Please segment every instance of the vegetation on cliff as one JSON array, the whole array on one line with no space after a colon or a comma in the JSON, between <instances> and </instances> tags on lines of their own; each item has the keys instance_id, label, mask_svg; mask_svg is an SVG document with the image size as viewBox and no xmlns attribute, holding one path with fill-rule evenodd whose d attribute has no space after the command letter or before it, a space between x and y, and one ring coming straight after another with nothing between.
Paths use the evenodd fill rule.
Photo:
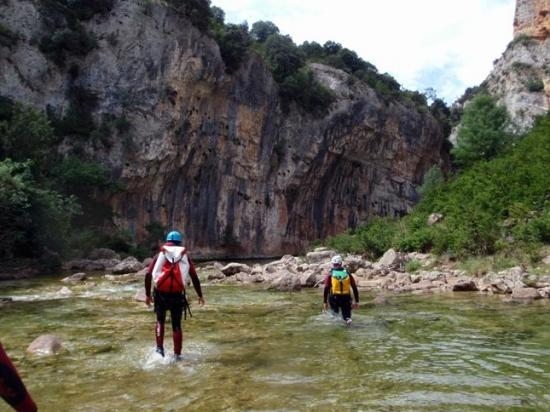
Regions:
<instances>
[{"instance_id":1,"label":"vegetation on cliff","mask_svg":"<svg viewBox=\"0 0 550 412\"><path fill-rule=\"evenodd\" d=\"M257 21L249 28L247 21L240 24L225 23L225 12L216 6L210 6L210 0L171 0L167 2L179 10L185 10L184 15L193 17L191 21L207 34L213 36L218 43L228 73L236 72L249 53L256 52L263 58L280 87L280 95L284 110L293 103L307 112L318 115L323 115L335 99L331 92L315 80L307 64L313 62L322 63L342 70L350 74L357 81L363 81L387 99L399 99L420 108L428 108L428 99L425 94L417 91L403 90L401 86L393 77L386 73L379 73L375 66L359 57L357 53L336 42L329 40L322 45L316 42L306 42L297 46L290 36L281 34L276 24L270 21ZM442 100L433 95L431 109L441 122L447 123L451 112L447 109L441 110L442 106L446 107Z\"/></svg>"},{"instance_id":2,"label":"vegetation on cliff","mask_svg":"<svg viewBox=\"0 0 550 412\"><path fill-rule=\"evenodd\" d=\"M327 240L326 244L338 249L377 257L390 247L403 251L433 252L459 258L497 254L520 260L538 260L541 246L550 243L550 176L547 169L550 162L550 115L540 119L532 130L524 137L511 138L502 127L506 114L487 95L480 95L466 108L459 143L453 151L455 163L461 167L453 175L446 178L435 169L429 173L421 189L422 199L410 214L399 220L380 217L354 230ZM435 217L436 223L430 222L429 216Z\"/></svg>"},{"instance_id":3,"label":"vegetation on cliff","mask_svg":"<svg viewBox=\"0 0 550 412\"><path fill-rule=\"evenodd\" d=\"M3 248L0 260L47 257L54 264L55 256L66 257L72 251L102 246L144 257L148 251L127 241L132 238L124 232L106 234L101 224L112 214L103 201L113 191L123 189L111 178L111 171L92 161L83 148L90 144L108 150L114 139L127 139L130 126L125 118L106 115L99 119L92 117L98 104L96 95L73 81L79 76L78 60L97 46L94 36L84 29L83 23L93 16L107 14L115 4L112 0L94 1L40 0L41 15L48 32L39 41L39 48L62 70L67 70L71 80L68 89L69 109L60 114L54 107L41 112L17 104L0 96L0 237ZM399 220L379 218L350 232L328 240L329 245L340 250L378 256L390 247L405 251L428 251L461 257L497 253L511 254L522 251L536 258L536 248L550 239L550 218L548 204L550 182L545 168L549 163L550 118L542 119L534 130L521 140L507 135L507 114L488 96L478 96L464 111L459 144L453 151L456 170L453 176L445 176L436 168L429 172L420 191L422 200L411 214ZM398 100L423 111L430 110L446 132L450 131L450 111L440 99L415 91L403 90L397 81L340 44L330 41L322 45L312 41L297 45L272 22L260 21L253 24L226 24L223 10L210 6L209 0L168 0L167 4L192 22L197 28L217 41L228 73L236 72L251 52L261 56L278 84L283 109L297 107L307 113L321 116L334 100L333 94L317 81L308 67L308 63L317 62L330 65L348 73L352 82L364 82L387 101ZM0 27L0 44L19 41L16 34ZM155 240L165 229L153 223L147 230ZM438 223L429 226L427 217L438 212L442 217ZM54 149L63 143L68 147L63 154ZM153 2L143 1L144 14ZM72 66L64 67L70 55Z\"/></svg>"},{"instance_id":4,"label":"vegetation on cliff","mask_svg":"<svg viewBox=\"0 0 550 412\"><path fill-rule=\"evenodd\" d=\"M2 245L0 260L34 259L45 258L44 265L57 265L61 256L70 256L69 244L75 252L101 239L108 244L116 241L116 235L102 235L100 221L111 212L100 201L102 195L119 188L111 179L109 170L95 163L85 160L84 156L71 155L64 157L51 148L58 146L61 140L46 114L13 102L5 98L0 98L0 241ZM74 220L83 215L83 220Z\"/></svg>"}]
</instances>

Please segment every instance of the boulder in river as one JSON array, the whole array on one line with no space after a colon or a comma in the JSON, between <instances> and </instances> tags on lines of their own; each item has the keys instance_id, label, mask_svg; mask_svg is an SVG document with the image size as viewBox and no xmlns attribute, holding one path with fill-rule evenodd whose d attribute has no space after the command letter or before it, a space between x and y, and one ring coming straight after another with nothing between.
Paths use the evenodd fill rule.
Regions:
<instances>
[{"instance_id":1,"label":"boulder in river","mask_svg":"<svg viewBox=\"0 0 550 412\"><path fill-rule=\"evenodd\" d=\"M63 348L62 342L57 336L50 334L45 334L47 335L42 335L37 338L31 343L27 349L27 352L37 355L53 355L59 353Z\"/></svg>"}]
</instances>

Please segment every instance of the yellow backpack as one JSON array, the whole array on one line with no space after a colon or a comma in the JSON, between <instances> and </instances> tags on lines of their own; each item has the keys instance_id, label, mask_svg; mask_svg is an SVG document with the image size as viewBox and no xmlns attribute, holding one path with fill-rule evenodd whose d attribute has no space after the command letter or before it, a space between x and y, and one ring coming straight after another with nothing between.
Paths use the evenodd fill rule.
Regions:
<instances>
[{"instance_id":1,"label":"yellow backpack","mask_svg":"<svg viewBox=\"0 0 550 412\"><path fill-rule=\"evenodd\" d=\"M331 293L334 295L350 295L351 284L350 277L348 273L345 269L341 268L331 268Z\"/></svg>"}]
</instances>

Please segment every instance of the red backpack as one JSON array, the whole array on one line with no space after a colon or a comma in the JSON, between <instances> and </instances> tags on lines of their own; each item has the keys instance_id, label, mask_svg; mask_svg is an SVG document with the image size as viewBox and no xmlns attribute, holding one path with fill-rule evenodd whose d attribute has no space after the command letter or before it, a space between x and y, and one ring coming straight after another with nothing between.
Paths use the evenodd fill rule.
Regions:
<instances>
[{"instance_id":1,"label":"red backpack","mask_svg":"<svg viewBox=\"0 0 550 412\"><path fill-rule=\"evenodd\" d=\"M162 292L175 293L181 293L184 291L185 287L179 263L185 255L186 250L184 248L179 256L175 257L172 262L164 251L160 252L165 254L165 261L162 267L161 273L156 282L156 289Z\"/></svg>"}]
</instances>

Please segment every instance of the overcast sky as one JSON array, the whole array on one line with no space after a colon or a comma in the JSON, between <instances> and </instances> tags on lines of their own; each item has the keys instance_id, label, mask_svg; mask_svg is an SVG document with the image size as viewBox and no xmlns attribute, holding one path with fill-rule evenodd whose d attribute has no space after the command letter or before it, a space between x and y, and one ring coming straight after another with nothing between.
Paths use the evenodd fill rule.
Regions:
<instances>
[{"instance_id":1,"label":"overcast sky","mask_svg":"<svg viewBox=\"0 0 550 412\"><path fill-rule=\"evenodd\" d=\"M463 94L466 88L479 85L488 75L492 69L494 60L500 57L513 37L513 23L516 0L273 0L211 0L211 4L225 10L225 23L240 23L247 21L250 28L255 21L272 21L279 29L281 34L290 36L298 46L305 41L316 41L322 45L330 39L355 52L364 60L376 66L380 73L389 73L406 89L423 92L428 88L435 89L437 96L450 105Z\"/></svg>"}]
</instances>

